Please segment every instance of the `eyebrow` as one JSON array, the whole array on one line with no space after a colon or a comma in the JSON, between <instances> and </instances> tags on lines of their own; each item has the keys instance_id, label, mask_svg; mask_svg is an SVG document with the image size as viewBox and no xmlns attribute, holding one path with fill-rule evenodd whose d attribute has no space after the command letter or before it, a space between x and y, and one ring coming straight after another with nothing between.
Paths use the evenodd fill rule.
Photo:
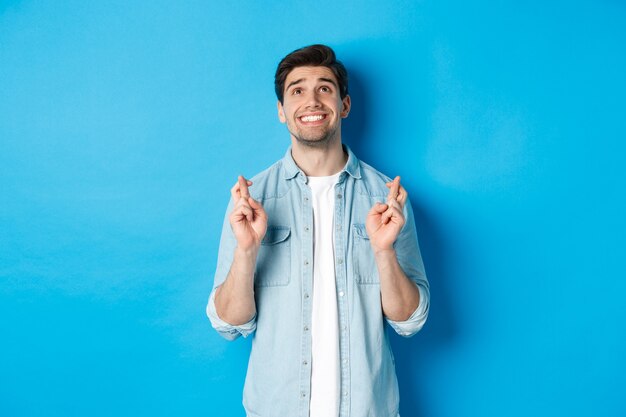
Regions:
<instances>
[{"instance_id":1,"label":"eyebrow","mask_svg":"<svg viewBox=\"0 0 626 417\"><path fill-rule=\"evenodd\" d=\"M291 86L299 83L303 81L304 79L305 78L300 78L300 79L293 81L287 86L285 90L288 90Z\"/></svg>"},{"instance_id":2,"label":"eyebrow","mask_svg":"<svg viewBox=\"0 0 626 417\"><path fill-rule=\"evenodd\" d=\"M318 77L318 81L324 81L330 83L336 87L337 89L338 87L335 81L329 78L320 77L319 79ZM289 89L292 86L302 82L303 80L304 82L304 78L300 78L300 79L292 81L286 88L285 91Z\"/></svg>"},{"instance_id":3,"label":"eyebrow","mask_svg":"<svg viewBox=\"0 0 626 417\"><path fill-rule=\"evenodd\" d=\"M337 87L337 85L335 81L331 79L327 78L320 78L317 80L321 81L325 81L330 83L336 87Z\"/></svg>"}]
</instances>

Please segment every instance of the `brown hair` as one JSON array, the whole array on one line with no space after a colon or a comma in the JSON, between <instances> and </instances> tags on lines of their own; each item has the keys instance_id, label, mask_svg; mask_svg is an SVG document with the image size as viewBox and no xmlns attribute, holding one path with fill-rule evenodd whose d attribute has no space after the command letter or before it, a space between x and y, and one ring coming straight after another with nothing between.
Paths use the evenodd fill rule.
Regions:
<instances>
[{"instance_id":1,"label":"brown hair","mask_svg":"<svg viewBox=\"0 0 626 417\"><path fill-rule=\"evenodd\" d=\"M330 47L320 44L315 44L298 49L290 53L281 60L277 68L275 75L275 90L278 100L283 104L284 94L284 87L285 81L289 73L296 67L309 66L323 66L329 68L334 74L337 80L339 87L339 92L342 99L348 94L348 75L345 67L336 57L335 53Z\"/></svg>"}]
</instances>

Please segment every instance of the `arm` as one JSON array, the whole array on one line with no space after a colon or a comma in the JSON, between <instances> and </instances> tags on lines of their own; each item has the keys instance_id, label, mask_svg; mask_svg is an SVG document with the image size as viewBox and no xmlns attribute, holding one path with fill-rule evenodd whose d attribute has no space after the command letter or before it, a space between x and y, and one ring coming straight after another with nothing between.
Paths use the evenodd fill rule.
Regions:
<instances>
[{"instance_id":1,"label":"arm","mask_svg":"<svg viewBox=\"0 0 626 417\"><path fill-rule=\"evenodd\" d=\"M406 276L401 267L398 261L394 248L375 252L375 257L380 278L382 307L384 315L389 319L393 321L406 321L418 307L420 303L420 293L417 285Z\"/></svg>"},{"instance_id":2,"label":"arm","mask_svg":"<svg viewBox=\"0 0 626 417\"><path fill-rule=\"evenodd\" d=\"M386 204L377 203L368 214L366 225L375 257L380 278L382 311L388 322L402 336L411 336L421 329L427 318L429 307L429 286L425 275L415 229L413 215L406 191L399 183L399 176L394 181L386 185L391 189Z\"/></svg>"},{"instance_id":3,"label":"arm","mask_svg":"<svg viewBox=\"0 0 626 417\"><path fill-rule=\"evenodd\" d=\"M252 249L248 250L236 247L232 265L223 284L216 288L215 293L215 304L216 312L221 319L235 326L242 325L250 321L256 315L256 307L254 297L254 272L257 254L258 250Z\"/></svg>"},{"instance_id":4,"label":"arm","mask_svg":"<svg viewBox=\"0 0 626 417\"><path fill-rule=\"evenodd\" d=\"M254 274L257 254L267 226L267 216L261 205L249 196L248 186L253 184L240 176L237 183L231 190L232 204L233 209L224 225L220 245L220 253L218 257L218 267L212 292L207 307L207 314L216 330L229 339L234 339L240 334L246 336L254 330L255 326L256 308L254 296ZM229 272L224 274L227 267Z\"/></svg>"}]
</instances>

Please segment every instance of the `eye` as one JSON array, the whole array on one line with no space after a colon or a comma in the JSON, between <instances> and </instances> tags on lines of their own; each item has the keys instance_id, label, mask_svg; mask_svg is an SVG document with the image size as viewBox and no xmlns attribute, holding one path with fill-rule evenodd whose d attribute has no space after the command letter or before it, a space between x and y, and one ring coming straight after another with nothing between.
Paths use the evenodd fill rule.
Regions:
<instances>
[{"instance_id":1,"label":"eye","mask_svg":"<svg viewBox=\"0 0 626 417\"><path fill-rule=\"evenodd\" d=\"M320 86L320 91L323 92L331 92L331 89L327 86L322 86L321 88Z\"/></svg>"},{"instance_id":2,"label":"eye","mask_svg":"<svg viewBox=\"0 0 626 417\"><path fill-rule=\"evenodd\" d=\"M302 92L303 91L299 88L295 88L292 92L292 95L300 95Z\"/></svg>"}]
</instances>

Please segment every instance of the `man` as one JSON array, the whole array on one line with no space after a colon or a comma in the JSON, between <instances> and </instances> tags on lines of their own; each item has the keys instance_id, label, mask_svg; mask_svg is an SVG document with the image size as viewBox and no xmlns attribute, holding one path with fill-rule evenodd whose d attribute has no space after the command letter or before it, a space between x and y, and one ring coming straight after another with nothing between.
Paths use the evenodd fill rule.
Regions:
<instances>
[{"instance_id":1,"label":"man","mask_svg":"<svg viewBox=\"0 0 626 417\"><path fill-rule=\"evenodd\" d=\"M214 328L229 340L254 333L243 400L247 415L253 417L366 417L398 417L398 390L393 357L384 327L385 320L399 335L410 336L420 330L427 318L429 306L429 288L419 250L412 210L406 191L397 176L393 181L361 161L341 141L341 121L348 116L351 104L345 68L328 46L313 45L292 52L280 62L275 77L279 120L286 124L291 137L291 145L283 158L250 180L240 177L231 190L231 198L223 226L214 285L207 307L207 313Z\"/></svg>"}]
</instances>

